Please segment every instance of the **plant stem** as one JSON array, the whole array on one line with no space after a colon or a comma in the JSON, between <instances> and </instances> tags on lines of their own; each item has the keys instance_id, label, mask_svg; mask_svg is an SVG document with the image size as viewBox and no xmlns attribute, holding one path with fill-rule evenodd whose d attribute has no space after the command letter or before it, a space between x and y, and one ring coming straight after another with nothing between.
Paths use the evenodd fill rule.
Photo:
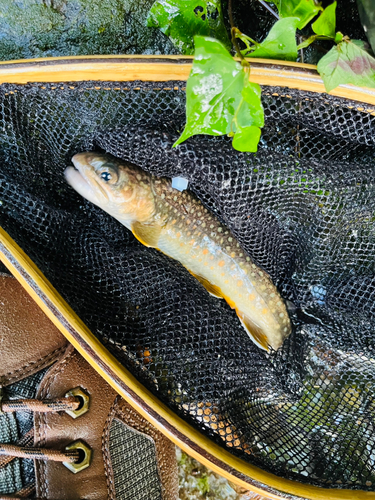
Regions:
<instances>
[{"instance_id":1,"label":"plant stem","mask_svg":"<svg viewBox=\"0 0 375 500\"><path fill-rule=\"evenodd\" d=\"M302 43L302 38L304 38L300 35L297 35L298 40L299 44L299 47L298 45L297 50L299 49L300 52L301 62L304 63L304 55Z\"/></svg>"},{"instance_id":2,"label":"plant stem","mask_svg":"<svg viewBox=\"0 0 375 500\"><path fill-rule=\"evenodd\" d=\"M251 53L254 49L255 46L255 48L260 45L260 44L246 35L245 35L238 30L238 28L235 28L235 34L234 32L235 37L240 39L246 46L246 49L241 51L241 52L245 57L251 54ZM252 46L250 44L251 42Z\"/></svg>"},{"instance_id":3,"label":"plant stem","mask_svg":"<svg viewBox=\"0 0 375 500\"><path fill-rule=\"evenodd\" d=\"M234 26L231 30L232 42L236 50L237 56L240 57L241 61L245 61L245 59L242 53L241 52L236 36L236 29Z\"/></svg>"},{"instance_id":4,"label":"plant stem","mask_svg":"<svg viewBox=\"0 0 375 500\"><path fill-rule=\"evenodd\" d=\"M234 27L233 13L232 8L232 0L228 0L228 11L229 19L231 27L232 30Z\"/></svg>"},{"instance_id":5,"label":"plant stem","mask_svg":"<svg viewBox=\"0 0 375 500\"><path fill-rule=\"evenodd\" d=\"M232 43L235 48L237 55L241 60L241 61L245 61L245 59L241 52L241 51L236 38L236 28L234 25L233 17L232 4L232 0L228 0L228 12L231 28L231 39Z\"/></svg>"},{"instance_id":6,"label":"plant stem","mask_svg":"<svg viewBox=\"0 0 375 500\"><path fill-rule=\"evenodd\" d=\"M236 30L236 37L241 39L245 44L247 39L249 41L254 45L260 45L260 44L248 36L242 33L237 29Z\"/></svg>"},{"instance_id":7,"label":"plant stem","mask_svg":"<svg viewBox=\"0 0 375 500\"><path fill-rule=\"evenodd\" d=\"M278 20L280 19L279 15L263 0L259 0L259 1L264 8L265 8Z\"/></svg>"}]
</instances>

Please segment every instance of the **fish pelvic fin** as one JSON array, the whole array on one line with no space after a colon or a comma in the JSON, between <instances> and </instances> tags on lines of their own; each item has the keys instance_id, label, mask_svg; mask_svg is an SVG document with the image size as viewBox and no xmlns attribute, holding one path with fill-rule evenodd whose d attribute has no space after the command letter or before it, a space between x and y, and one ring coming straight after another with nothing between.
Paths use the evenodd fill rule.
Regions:
<instances>
[{"instance_id":1,"label":"fish pelvic fin","mask_svg":"<svg viewBox=\"0 0 375 500\"><path fill-rule=\"evenodd\" d=\"M236 312L242 324L253 342L259 347L264 350L269 351L270 347L267 337L259 326L258 326L249 318L245 314L240 311L239 312L236 308Z\"/></svg>"},{"instance_id":2,"label":"fish pelvic fin","mask_svg":"<svg viewBox=\"0 0 375 500\"><path fill-rule=\"evenodd\" d=\"M131 224L131 229L135 237L145 246L150 247L157 248L157 246L161 232L161 226L158 224L147 224L136 221Z\"/></svg>"},{"instance_id":3,"label":"fish pelvic fin","mask_svg":"<svg viewBox=\"0 0 375 500\"><path fill-rule=\"evenodd\" d=\"M203 277L199 275L192 273L191 273L205 288L210 294L218 298L223 298L223 295L220 288L217 286L211 283L210 281Z\"/></svg>"}]
</instances>

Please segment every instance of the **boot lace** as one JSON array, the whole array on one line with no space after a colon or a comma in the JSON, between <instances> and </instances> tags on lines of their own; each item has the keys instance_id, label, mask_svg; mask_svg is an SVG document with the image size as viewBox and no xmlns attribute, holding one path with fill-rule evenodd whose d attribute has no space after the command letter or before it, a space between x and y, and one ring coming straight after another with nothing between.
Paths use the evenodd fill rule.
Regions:
<instances>
[{"instance_id":1,"label":"boot lace","mask_svg":"<svg viewBox=\"0 0 375 500\"><path fill-rule=\"evenodd\" d=\"M0 469L4 467L16 458L62 462L65 464L74 464L81 460L79 449L67 450L58 450L39 447L33 447L34 439L34 429L32 429L21 438L14 444L0 443ZM67 396L60 399L49 400L27 399L23 399L4 401L2 398L2 392L0 386L0 414L22 411L40 412L47 413L45 412L76 411L80 407L82 402L79 397L73 396ZM35 493L35 484L29 484L17 492L9 495L0 494L0 500L8 500L26 498Z\"/></svg>"}]
</instances>

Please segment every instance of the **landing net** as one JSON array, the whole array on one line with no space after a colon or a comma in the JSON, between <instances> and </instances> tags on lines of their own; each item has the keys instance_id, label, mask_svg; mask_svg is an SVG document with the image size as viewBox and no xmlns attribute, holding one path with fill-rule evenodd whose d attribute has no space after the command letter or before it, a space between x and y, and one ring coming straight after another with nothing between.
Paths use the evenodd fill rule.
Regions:
<instances>
[{"instance_id":1,"label":"landing net","mask_svg":"<svg viewBox=\"0 0 375 500\"><path fill-rule=\"evenodd\" d=\"M361 104L330 96L274 87L262 87L266 121L257 155L234 152L229 139L199 136L171 149L185 122L184 82L146 82L122 83L85 82L68 84L1 85L0 96L0 225L17 241L85 323L122 364L174 412L236 456L282 477L324 487L375 490L375 359L375 181L374 116ZM277 353L267 354L253 345L230 306L211 296L179 263L152 249L142 246L124 226L82 198L66 184L63 173L75 153L89 150L103 151L132 162L157 176L186 176L190 188L212 212L229 227L249 256L269 274L283 297L294 304L292 334Z\"/></svg>"}]
</instances>

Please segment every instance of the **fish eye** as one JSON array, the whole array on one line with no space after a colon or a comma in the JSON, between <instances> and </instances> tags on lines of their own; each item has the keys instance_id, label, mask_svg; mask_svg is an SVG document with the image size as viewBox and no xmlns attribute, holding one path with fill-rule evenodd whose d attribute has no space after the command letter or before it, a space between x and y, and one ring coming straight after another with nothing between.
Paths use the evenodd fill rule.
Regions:
<instances>
[{"instance_id":1,"label":"fish eye","mask_svg":"<svg viewBox=\"0 0 375 500\"><path fill-rule=\"evenodd\" d=\"M109 184L114 184L117 182L118 178L116 171L107 167L104 167L100 169L98 173L101 179L105 182Z\"/></svg>"},{"instance_id":2,"label":"fish eye","mask_svg":"<svg viewBox=\"0 0 375 500\"><path fill-rule=\"evenodd\" d=\"M101 178L107 182L112 179L112 175L108 172L102 172L101 174Z\"/></svg>"}]
</instances>

